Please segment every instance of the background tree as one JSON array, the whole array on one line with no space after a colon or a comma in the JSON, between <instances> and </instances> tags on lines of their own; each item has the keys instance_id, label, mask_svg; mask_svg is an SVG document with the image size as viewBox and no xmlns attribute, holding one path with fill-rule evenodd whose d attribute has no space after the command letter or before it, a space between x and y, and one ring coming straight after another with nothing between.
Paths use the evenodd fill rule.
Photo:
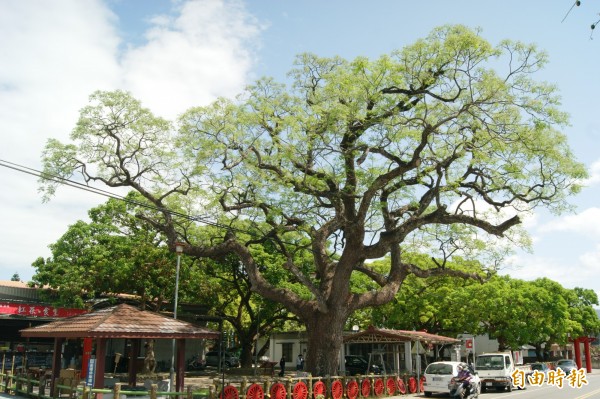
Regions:
<instances>
[{"instance_id":1,"label":"background tree","mask_svg":"<svg viewBox=\"0 0 600 399\"><path fill-rule=\"evenodd\" d=\"M568 336L574 337L596 335L600 330L599 321L593 306L598 304L594 290L566 289L556 282L546 278L526 281L505 276L494 276L484 283L448 277L437 276L421 279L413 277L406 278L402 290L390 304L372 309L372 316L375 322L389 328L425 330L442 335L455 336L461 333L476 334L489 334L490 338L498 340L500 350L517 349L525 345L535 346L538 360L544 360L543 348L548 348L554 343L566 344Z\"/></svg>"},{"instance_id":2,"label":"background tree","mask_svg":"<svg viewBox=\"0 0 600 399\"><path fill-rule=\"evenodd\" d=\"M11 281L21 281L20 277L18 273L14 273L11 278Z\"/></svg>"},{"instance_id":3,"label":"background tree","mask_svg":"<svg viewBox=\"0 0 600 399\"><path fill-rule=\"evenodd\" d=\"M570 323L568 332L571 338L574 339L579 337L594 336L600 332L600 321L594 306L599 306L598 296L594 290L577 287L571 290L567 290L565 297L567 303Z\"/></svg>"},{"instance_id":4,"label":"background tree","mask_svg":"<svg viewBox=\"0 0 600 399\"><path fill-rule=\"evenodd\" d=\"M267 343L263 348L255 347L259 337L268 337L273 331L282 331L291 324L294 329L298 329L298 321L296 317L288 312L286 308L279 303L264 299L251 291L251 285L243 266L235 255L231 254L220 258L216 261L209 259L201 261L201 271L209 289L197 299L203 303L209 305L210 313L223 319L234 329L239 347L241 366L250 367L257 358L263 355L268 347ZM266 269L270 266L261 262ZM257 254L256 258L261 259Z\"/></svg>"},{"instance_id":5,"label":"background tree","mask_svg":"<svg viewBox=\"0 0 600 399\"><path fill-rule=\"evenodd\" d=\"M218 237L190 243L185 252L192 257L212 257L235 253L243 264L253 290L265 298L282 304L300 319L308 331L307 369L317 376L335 373L344 324L354 311L391 302L408 275L424 277L440 274L466 276L446 263L453 255L472 260L498 248L498 242L485 246L490 238L512 236L521 219L518 215L541 205L558 212L566 209L566 196L578 191L577 181L586 175L583 165L575 161L560 130L567 122L567 116L557 108L559 101L555 87L532 80L532 75L544 65L547 57L533 46L503 40L496 48L475 32L461 26L447 26L434 30L427 38L373 61L360 57L350 61L305 54L298 57L290 89L267 78L252 84L236 101L221 99L208 106L191 109L182 116L176 138L171 123L155 116L124 92L96 92L82 112L71 137L76 145L49 140L43 156L45 174L69 179L76 172L88 183L101 182L111 187L129 186L137 191L158 210L139 214L167 237L170 248L187 234L168 207L185 203L190 214L206 213L222 227ZM263 275L254 256L254 249L269 242L285 260L277 265L286 277L274 283ZM359 293L351 287L352 274L364 274L378 285L377 289ZM426 268L412 263L402 255L416 250L433 253ZM367 262L390 255L390 270L375 272ZM43 181L44 194L51 195L58 183ZM239 230L252 223L252 238ZM302 261L310 255L311 265Z\"/></svg>"},{"instance_id":6,"label":"background tree","mask_svg":"<svg viewBox=\"0 0 600 399\"><path fill-rule=\"evenodd\" d=\"M110 297L119 294L132 294L138 297L143 308L162 310L165 304L171 303L174 296L175 266L175 256L169 251L164 237L138 218L131 211L132 206L126 202L110 199L104 204L94 208L87 212L91 222L79 221L69 227L56 243L50 245L51 257L47 259L38 258L33 264L36 271L32 278L33 283L48 286L55 289L58 303L68 306L84 307L87 300L102 297ZM192 272L188 264L184 263L181 272L182 278L186 279ZM193 288L183 285L181 293L184 299ZM134 200L136 195L130 194L129 199ZM192 281L202 281L194 277Z\"/></svg>"},{"instance_id":7,"label":"background tree","mask_svg":"<svg viewBox=\"0 0 600 399\"><path fill-rule=\"evenodd\" d=\"M387 304L371 309L371 316L375 324L388 328L408 330L424 330L432 333L453 337L466 332L473 334L483 333L480 322L471 310L471 306L481 306L477 302L477 298L472 298L469 289L471 285L481 283L472 279L466 279L443 275L421 278L411 275L406 278L401 289L393 301ZM452 262L452 267L467 273L482 273L484 267L477 262L460 262L459 258ZM420 265L427 264L428 260L426 255L412 255L413 262ZM389 263L389 258L372 264ZM389 268L389 264L381 267Z\"/></svg>"}]
</instances>

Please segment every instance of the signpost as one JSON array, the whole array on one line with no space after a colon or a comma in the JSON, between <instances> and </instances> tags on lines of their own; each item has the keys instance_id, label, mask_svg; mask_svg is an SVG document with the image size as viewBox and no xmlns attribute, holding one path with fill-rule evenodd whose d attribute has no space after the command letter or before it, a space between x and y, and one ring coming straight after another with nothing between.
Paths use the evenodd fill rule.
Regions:
<instances>
[{"instance_id":1,"label":"signpost","mask_svg":"<svg viewBox=\"0 0 600 399\"><path fill-rule=\"evenodd\" d=\"M94 387L95 378L96 364L96 359L94 358L90 358L88 362L86 381L86 383L85 383L87 387L92 388Z\"/></svg>"}]
</instances>

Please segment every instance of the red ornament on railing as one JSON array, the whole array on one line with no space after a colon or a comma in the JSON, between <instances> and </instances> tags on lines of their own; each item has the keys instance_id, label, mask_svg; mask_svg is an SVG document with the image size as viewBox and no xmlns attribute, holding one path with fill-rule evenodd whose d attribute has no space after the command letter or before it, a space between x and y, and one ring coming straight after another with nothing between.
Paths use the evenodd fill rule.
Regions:
<instances>
[{"instance_id":1,"label":"red ornament on railing","mask_svg":"<svg viewBox=\"0 0 600 399\"><path fill-rule=\"evenodd\" d=\"M376 396L382 396L385 390L385 388L384 383L382 378L377 378L374 383L374 391Z\"/></svg>"},{"instance_id":2,"label":"red ornament on railing","mask_svg":"<svg viewBox=\"0 0 600 399\"><path fill-rule=\"evenodd\" d=\"M326 388L325 384L321 381L317 381L313 386L313 395L315 399L316 399L317 395L321 395L325 396Z\"/></svg>"},{"instance_id":3,"label":"red ornament on railing","mask_svg":"<svg viewBox=\"0 0 600 399\"><path fill-rule=\"evenodd\" d=\"M408 382L409 390L410 393L415 393L417 389L417 381L415 377L410 377Z\"/></svg>"},{"instance_id":4,"label":"red ornament on railing","mask_svg":"<svg viewBox=\"0 0 600 399\"><path fill-rule=\"evenodd\" d=\"M221 399L239 399L239 394L237 388L231 385L227 385L223 390L223 391L220 396Z\"/></svg>"},{"instance_id":5,"label":"red ornament on railing","mask_svg":"<svg viewBox=\"0 0 600 399\"><path fill-rule=\"evenodd\" d=\"M348 399L355 399L358 397L359 391L359 387L357 381L353 380L348 383L346 387L346 391Z\"/></svg>"},{"instance_id":6,"label":"red ornament on railing","mask_svg":"<svg viewBox=\"0 0 600 399\"><path fill-rule=\"evenodd\" d=\"M256 383L250 385L248 389L247 388L246 397L248 399L264 399L264 391L261 385Z\"/></svg>"},{"instance_id":7,"label":"red ornament on railing","mask_svg":"<svg viewBox=\"0 0 600 399\"><path fill-rule=\"evenodd\" d=\"M293 389L293 399L307 399L308 395L308 388L306 384L302 381L298 381L294 386Z\"/></svg>"},{"instance_id":8,"label":"red ornament on railing","mask_svg":"<svg viewBox=\"0 0 600 399\"><path fill-rule=\"evenodd\" d=\"M370 380L367 378L366 378L362 381L361 386L361 392L362 396L366 398L370 396L371 386Z\"/></svg>"},{"instance_id":9,"label":"red ornament on railing","mask_svg":"<svg viewBox=\"0 0 600 399\"><path fill-rule=\"evenodd\" d=\"M398 389L401 394L406 394L407 391L406 386L403 379L399 377L397 379L397 383Z\"/></svg>"},{"instance_id":10,"label":"red ornament on railing","mask_svg":"<svg viewBox=\"0 0 600 399\"><path fill-rule=\"evenodd\" d=\"M387 395L389 396L393 396L396 390L396 383L393 377L389 377L386 382L387 391Z\"/></svg>"},{"instance_id":11,"label":"red ornament on railing","mask_svg":"<svg viewBox=\"0 0 600 399\"><path fill-rule=\"evenodd\" d=\"M284 385L281 383L276 383L271 386L270 393L270 398L273 399L286 399L287 395L286 389Z\"/></svg>"}]
</instances>

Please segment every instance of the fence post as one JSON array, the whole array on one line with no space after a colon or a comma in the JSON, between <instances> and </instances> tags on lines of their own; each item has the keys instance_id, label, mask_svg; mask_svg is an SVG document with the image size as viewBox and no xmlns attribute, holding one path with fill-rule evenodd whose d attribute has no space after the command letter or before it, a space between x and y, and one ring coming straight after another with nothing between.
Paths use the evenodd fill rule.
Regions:
<instances>
[{"instance_id":1,"label":"fence post","mask_svg":"<svg viewBox=\"0 0 600 399\"><path fill-rule=\"evenodd\" d=\"M121 383L115 383L115 384L113 388L113 399L120 399L121 385Z\"/></svg>"},{"instance_id":2,"label":"fence post","mask_svg":"<svg viewBox=\"0 0 600 399\"><path fill-rule=\"evenodd\" d=\"M38 394L39 398L42 398L44 395L45 397L45 392L46 378L44 373L41 377L40 375L38 390Z\"/></svg>"},{"instance_id":3,"label":"fence post","mask_svg":"<svg viewBox=\"0 0 600 399\"><path fill-rule=\"evenodd\" d=\"M157 399L158 384L151 384L150 389L150 399ZM116 398L114 399L118 399L120 398Z\"/></svg>"},{"instance_id":4,"label":"fence post","mask_svg":"<svg viewBox=\"0 0 600 399\"><path fill-rule=\"evenodd\" d=\"M192 390L190 385L188 385L187 388L187 399L192 399Z\"/></svg>"},{"instance_id":5,"label":"fence post","mask_svg":"<svg viewBox=\"0 0 600 399\"><path fill-rule=\"evenodd\" d=\"M245 399L246 395L247 388L248 384L247 377L244 376L242 379L240 387L239 395L241 399L242 398Z\"/></svg>"},{"instance_id":6,"label":"fence post","mask_svg":"<svg viewBox=\"0 0 600 399\"><path fill-rule=\"evenodd\" d=\"M29 374L26 374L26 384L27 386L26 391L28 396L32 396L31 395L33 391L33 376Z\"/></svg>"},{"instance_id":7,"label":"fence post","mask_svg":"<svg viewBox=\"0 0 600 399\"><path fill-rule=\"evenodd\" d=\"M59 396L59 387L58 387L60 380L60 378L55 378L54 383L54 388L52 393L51 394L53 398L58 398Z\"/></svg>"},{"instance_id":8,"label":"fence post","mask_svg":"<svg viewBox=\"0 0 600 399\"><path fill-rule=\"evenodd\" d=\"M292 382L291 378L288 378L286 382L286 397L287 399L291 399L292 397Z\"/></svg>"},{"instance_id":9,"label":"fence post","mask_svg":"<svg viewBox=\"0 0 600 399\"><path fill-rule=\"evenodd\" d=\"M17 375L15 379L16 379L15 388L16 393L17 393L22 390L22 378L20 374L18 375Z\"/></svg>"}]
</instances>

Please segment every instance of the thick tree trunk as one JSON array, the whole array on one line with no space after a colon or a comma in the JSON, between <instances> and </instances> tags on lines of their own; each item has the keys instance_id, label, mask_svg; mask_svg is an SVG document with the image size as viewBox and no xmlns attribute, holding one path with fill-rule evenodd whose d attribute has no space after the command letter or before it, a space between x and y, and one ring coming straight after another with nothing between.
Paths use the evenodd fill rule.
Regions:
<instances>
[{"instance_id":1,"label":"thick tree trunk","mask_svg":"<svg viewBox=\"0 0 600 399\"><path fill-rule=\"evenodd\" d=\"M240 358L240 362L242 367L251 367L255 360L255 357L253 356L254 352L255 341L253 336L248 335L243 337L239 342L241 347Z\"/></svg>"},{"instance_id":2,"label":"thick tree trunk","mask_svg":"<svg viewBox=\"0 0 600 399\"><path fill-rule=\"evenodd\" d=\"M543 349L541 348L541 344L536 344L535 346L536 360L539 361L543 361Z\"/></svg>"},{"instance_id":3,"label":"thick tree trunk","mask_svg":"<svg viewBox=\"0 0 600 399\"><path fill-rule=\"evenodd\" d=\"M503 336L499 336L497 337L498 343L498 350L499 352L503 352L509 349L507 345L507 341Z\"/></svg>"},{"instance_id":4,"label":"thick tree trunk","mask_svg":"<svg viewBox=\"0 0 600 399\"><path fill-rule=\"evenodd\" d=\"M338 312L326 314L315 312L312 318L306 322L308 340L307 345L308 346L305 361L305 370L316 376L337 375L339 368L339 359L340 353L343 343L343 331L346 319L343 315L343 312Z\"/></svg>"}]
</instances>

